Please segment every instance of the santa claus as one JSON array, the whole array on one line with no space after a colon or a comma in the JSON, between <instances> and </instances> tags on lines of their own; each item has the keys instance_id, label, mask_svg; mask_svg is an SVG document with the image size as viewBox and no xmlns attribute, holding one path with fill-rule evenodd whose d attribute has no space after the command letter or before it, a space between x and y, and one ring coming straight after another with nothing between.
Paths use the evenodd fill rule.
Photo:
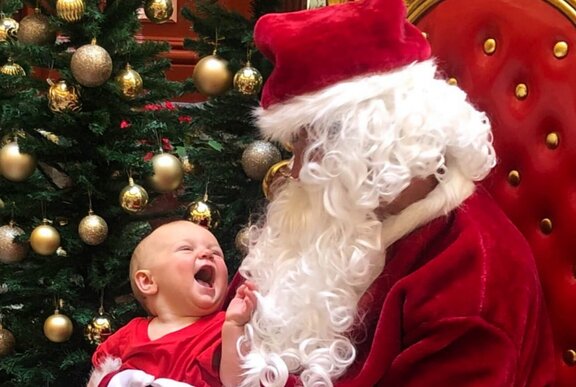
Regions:
<instances>
[{"instance_id":1,"label":"santa claus","mask_svg":"<svg viewBox=\"0 0 576 387\"><path fill-rule=\"evenodd\" d=\"M544 386L552 384L553 373L551 336L534 260L524 239L486 193L475 186L496 164L489 121L485 114L475 109L462 90L439 78L425 36L407 21L403 0L366 0L307 11L264 15L255 26L255 41L258 48L275 66L264 87L257 122L266 138L295 146L291 180L275 193L261 225L252 227L252 246L240 269L241 275L255 283L260 293L257 309L244 335L252 349L244 356L245 386L299 384L306 386Z\"/></svg>"}]
</instances>

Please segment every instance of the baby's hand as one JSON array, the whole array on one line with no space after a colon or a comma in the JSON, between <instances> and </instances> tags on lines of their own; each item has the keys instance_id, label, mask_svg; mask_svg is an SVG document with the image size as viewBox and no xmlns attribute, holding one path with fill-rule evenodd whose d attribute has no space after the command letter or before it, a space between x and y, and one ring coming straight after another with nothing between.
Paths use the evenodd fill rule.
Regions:
<instances>
[{"instance_id":1,"label":"baby's hand","mask_svg":"<svg viewBox=\"0 0 576 387\"><path fill-rule=\"evenodd\" d=\"M256 297L254 293L255 287L253 283L247 281L237 289L236 295L231 301L226 312L226 322L232 322L239 326L243 326L249 321L251 314L255 308L257 303Z\"/></svg>"}]
</instances>

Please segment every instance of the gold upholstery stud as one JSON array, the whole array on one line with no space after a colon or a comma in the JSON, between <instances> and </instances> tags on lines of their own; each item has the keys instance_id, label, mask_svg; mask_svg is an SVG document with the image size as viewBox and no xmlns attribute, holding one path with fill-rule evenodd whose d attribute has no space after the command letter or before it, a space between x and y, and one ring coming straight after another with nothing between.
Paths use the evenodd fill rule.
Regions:
<instances>
[{"instance_id":1,"label":"gold upholstery stud","mask_svg":"<svg viewBox=\"0 0 576 387\"><path fill-rule=\"evenodd\" d=\"M541 231L545 234L549 234L552 232L553 224L552 226L552 222L549 218L545 218L540 221L540 227Z\"/></svg>"},{"instance_id":2,"label":"gold upholstery stud","mask_svg":"<svg viewBox=\"0 0 576 387\"><path fill-rule=\"evenodd\" d=\"M570 350L566 350L563 354L563 359L565 363L569 366L572 366L576 365L576 351L569 349Z\"/></svg>"},{"instance_id":3,"label":"gold upholstery stud","mask_svg":"<svg viewBox=\"0 0 576 387\"><path fill-rule=\"evenodd\" d=\"M516 97L519 99L525 99L528 94L528 89L527 85L523 83L519 83L516 87L515 92Z\"/></svg>"},{"instance_id":4,"label":"gold upholstery stud","mask_svg":"<svg viewBox=\"0 0 576 387\"><path fill-rule=\"evenodd\" d=\"M564 41L558 41L554 46L554 50L553 50L555 58L561 59L565 57L567 55L568 51L568 44Z\"/></svg>"},{"instance_id":5,"label":"gold upholstery stud","mask_svg":"<svg viewBox=\"0 0 576 387\"><path fill-rule=\"evenodd\" d=\"M515 187L519 185L520 183L520 175L519 171L515 170L511 170L508 174L508 180L509 184Z\"/></svg>"},{"instance_id":6,"label":"gold upholstery stud","mask_svg":"<svg viewBox=\"0 0 576 387\"><path fill-rule=\"evenodd\" d=\"M451 85L457 85L458 83L457 79L453 77L450 77L447 81L448 84Z\"/></svg>"},{"instance_id":7,"label":"gold upholstery stud","mask_svg":"<svg viewBox=\"0 0 576 387\"><path fill-rule=\"evenodd\" d=\"M549 149L555 149L558 147L559 143L559 136L557 132L550 132L546 137L546 144Z\"/></svg>"},{"instance_id":8,"label":"gold upholstery stud","mask_svg":"<svg viewBox=\"0 0 576 387\"><path fill-rule=\"evenodd\" d=\"M496 48L496 43L495 39L491 38L489 38L485 40L483 47L484 51L487 55L491 55L495 52Z\"/></svg>"}]
</instances>

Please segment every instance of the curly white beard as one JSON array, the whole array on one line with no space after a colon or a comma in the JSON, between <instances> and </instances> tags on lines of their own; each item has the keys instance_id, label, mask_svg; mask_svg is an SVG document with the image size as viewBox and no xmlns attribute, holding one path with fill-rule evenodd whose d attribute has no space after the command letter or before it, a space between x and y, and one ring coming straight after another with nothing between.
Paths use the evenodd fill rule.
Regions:
<instances>
[{"instance_id":1,"label":"curly white beard","mask_svg":"<svg viewBox=\"0 0 576 387\"><path fill-rule=\"evenodd\" d=\"M413 178L434 175L442 182L450 174L446 164L450 164L468 181L482 179L495 164L489 124L485 116L470 105L462 91L434 78L435 65L431 62L425 62L391 74L374 76L342 83L311 96L296 97L293 102L261 119L260 126L289 125L307 128L308 143L298 181L291 181L275 195L267 210L265 224L252 228L250 252L241 265L240 272L257 286L259 295L257 308L247 328L246 338L252 349L244 358L245 386L284 386L289 373L298 373L303 386L332 386L332 381L342 375L356 358L355 347L347 335L357 318L357 304L362 295L381 272L385 264L385 248L397 239L387 237L382 222L377 219L373 210L397 197ZM467 186L462 198L473 190Z\"/></svg>"}]
</instances>

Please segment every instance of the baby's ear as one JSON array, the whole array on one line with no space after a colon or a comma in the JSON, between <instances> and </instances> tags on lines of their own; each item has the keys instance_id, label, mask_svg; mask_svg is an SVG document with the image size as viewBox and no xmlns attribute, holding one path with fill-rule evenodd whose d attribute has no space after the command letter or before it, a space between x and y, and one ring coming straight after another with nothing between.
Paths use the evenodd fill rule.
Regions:
<instances>
[{"instance_id":1,"label":"baby's ear","mask_svg":"<svg viewBox=\"0 0 576 387\"><path fill-rule=\"evenodd\" d=\"M136 286L143 295L153 295L157 293L158 289L157 285L154 280L149 270L137 270L134 275L134 282Z\"/></svg>"}]
</instances>

